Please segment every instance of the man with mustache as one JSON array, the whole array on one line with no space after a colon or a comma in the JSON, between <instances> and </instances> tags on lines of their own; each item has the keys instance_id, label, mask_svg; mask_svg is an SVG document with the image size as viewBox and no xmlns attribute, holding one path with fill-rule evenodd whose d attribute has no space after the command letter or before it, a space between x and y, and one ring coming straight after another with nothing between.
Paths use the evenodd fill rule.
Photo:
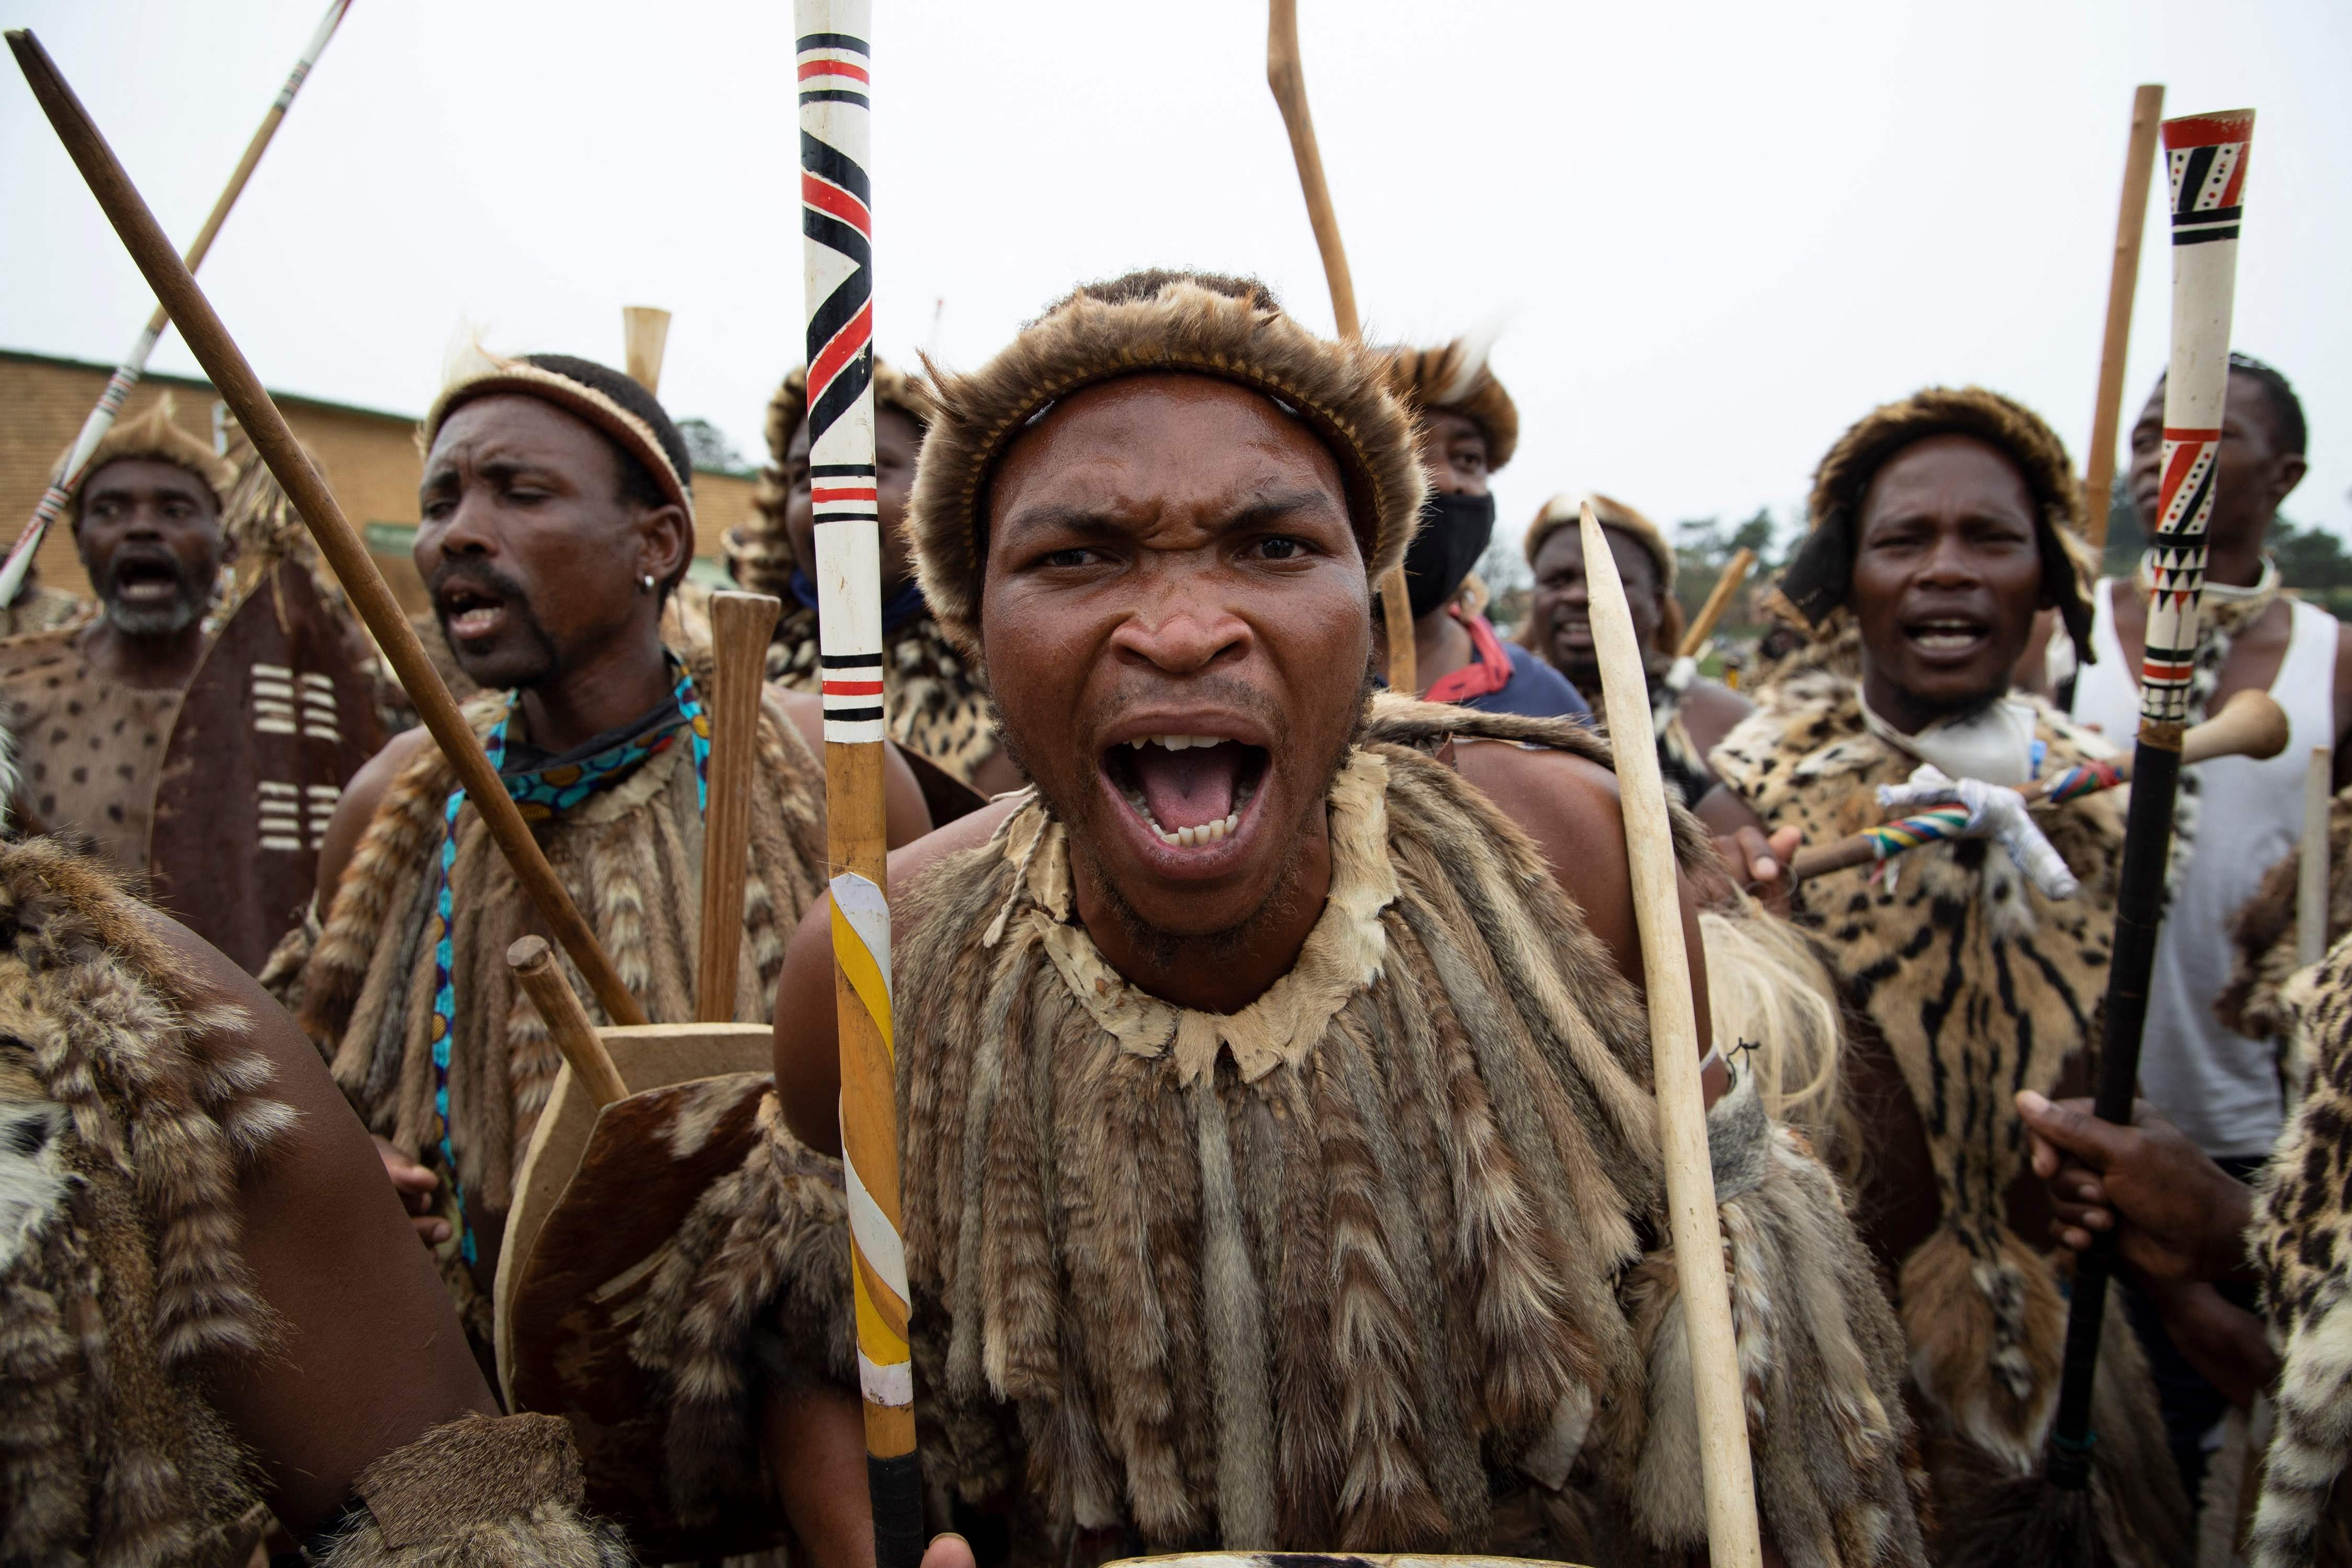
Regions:
<instances>
[{"instance_id":1,"label":"man with mustache","mask_svg":"<svg viewBox=\"0 0 2352 1568\"><path fill-rule=\"evenodd\" d=\"M1677 562L1674 550L1655 524L1630 506L1597 493L1582 498L1564 494L1549 500L1529 528L1523 546L1536 582L1521 644L1541 654L1580 690L1599 689L1600 671L1591 635L1580 519L1582 502L1589 500L1605 531L1643 649L1662 773L1686 805L1700 800L1715 782L1705 763L1707 754L1752 709L1751 705L1720 682L1704 678L1676 658L1685 619L1674 590Z\"/></svg>"},{"instance_id":2,"label":"man with mustache","mask_svg":"<svg viewBox=\"0 0 2352 1568\"><path fill-rule=\"evenodd\" d=\"M1435 349L1392 348L1385 356L1390 390L1417 419L1416 436L1429 491L1404 563L1415 633L1416 678L1424 699L1491 711L1546 718L1589 716L1590 710L1580 691L1522 647L1505 643L1477 608L1462 601L1463 587L1491 539L1496 511L1488 479L1514 456L1519 429L1517 406L1488 364L1484 343L1460 338ZM1386 670L1385 620L1378 621L1377 652L1380 668Z\"/></svg>"},{"instance_id":3,"label":"man with mustache","mask_svg":"<svg viewBox=\"0 0 2352 1568\"><path fill-rule=\"evenodd\" d=\"M446 386L427 415L415 561L458 664L484 691L467 710L511 795L537 827L549 859L653 1022L691 1021L709 726L703 709L709 653L663 647L661 612L691 562L693 502L686 442L656 398L628 376L583 359L545 353L520 359L479 358ZM488 1344L488 1292L515 1178L562 1059L503 956L539 921L438 749L421 729L398 737L355 778L328 832L317 898L325 914L289 1000L373 1131L478 1347ZM736 1019L765 1021L785 939L824 879L824 818L818 699L771 692L762 705ZM928 830L920 795L895 755L889 780L894 839Z\"/></svg>"},{"instance_id":4,"label":"man with mustache","mask_svg":"<svg viewBox=\"0 0 2352 1568\"><path fill-rule=\"evenodd\" d=\"M1895 1287L1944 1561L1969 1561L1987 1477L2035 1473L2053 1412L2066 1320L2061 1283L2041 1242L2047 1224L2013 1097L2025 1089L2048 1096L2084 1068L2108 975L2123 834L2120 791L2046 812L2019 837L2019 862L1983 837L1962 837L1798 883L1788 894L1790 917L1813 935L1847 1002L1851 1033L1842 1068L1856 1146L1831 1151L1856 1178L1858 1220ZM1809 842L1832 841L1879 819L1881 786L2011 787L2115 750L2041 700L2011 696L2009 674L2043 608L2085 642L2092 616L2078 541L2080 490L2057 436L2031 410L1983 389L1929 389L1871 413L1843 434L1818 466L1809 506L1813 529L1781 578L1781 591L1816 636L1709 759L1720 784L1697 808L1717 832L1799 830ZM2109 1542L2119 1562L2187 1562L2187 1503L2169 1464L2147 1371L2118 1323L2098 1369L2096 1469L2133 1541ZM1840 632L1858 628L1860 679L1845 675Z\"/></svg>"},{"instance_id":5,"label":"man with mustache","mask_svg":"<svg viewBox=\"0 0 2352 1568\"><path fill-rule=\"evenodd\" d=\"M1411 420L1373 353L1312 338L1254 280L1149 271L1077 289L976 374L942 378L909 514L919 576L935 614L990 679L1006 744L1035 784L893 857L895 1044L919 1431L930 1494L991 1530L990 1562L1080 1563L1179 1547L1493 1551L1606 1563L1698 1549L1706 1530L1666 1225L1632 898L1607 751L1585 727L1379 696L1368 703L1372 584L1405 553L1426 484ZM744 1166L708 1195L654 1287L635 1343L669 1379L672 1433L749 1432L761 1401L776 1491L815 1563L871 1563L835 1103L833 983L819 908L791 950L777 1004L778 1098ZM1918 1562L1892 1324L1827 1173L1763 1116L1751 1079L1710 1061L1712 1140L1755 1363L1748 1391L1766 1530L1790 1562ZM761 1485L712 1465L683 1510ZM1685 817L1676 846L1686 868L1710 852ZM933 1566L973 1558L951 1537L933 1543Z\"/></svg>"}]
</instances>

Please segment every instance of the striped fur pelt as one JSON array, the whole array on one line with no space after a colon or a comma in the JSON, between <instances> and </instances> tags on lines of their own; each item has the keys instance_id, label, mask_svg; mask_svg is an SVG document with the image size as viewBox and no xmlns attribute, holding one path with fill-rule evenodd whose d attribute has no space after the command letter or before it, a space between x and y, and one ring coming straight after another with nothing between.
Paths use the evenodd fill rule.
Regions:
<instances>
[{"instance_id":1,"label":"striped fur pelt","mask_svg":"<svg viewBox=\"0 0 2352 1568\"><path fill-rule=\"evenodd\" d=\"M630 1568L637 1562L619 1529L583 1512L584 1487L580 1460L563 1420L545 1415L520 1414L499 1418L470 1415L429 1429L413 1442L375 1460L356 1477L353 1491L363 1505L350 1523L310 1558L321 1568Z\"/></svg>"},{"instance_id":2,"label":"striped fur pelt","mask_svg":"<svg viewBox=\"0 0 2352 1568\"><path fill-rule=\"evenodd\" d=\"M2250 1568L2352 1563L2352 1500L2342 1485L2347 1458L2352 1457L2352 942L2338 942L2323 963L2298 975L2285 987L2284 1008L2311 1068L2307 1089L2261 1178L2251 1237L2270 1336L2283 1361L2275 1397L2275 1428L2264 1458L2260 1497L2245 1552Z\"/></svg>"},{"instance_id":3,"label":"striped fur pelt","mask_svg":"<svg viewBox=\"0 0 2352 1568\"><path fill-rule=\"evenodd\" d=\"M298 981L301 1022L369 1127L430 1167L442 1165L429 1027L437 923L432 906L453 773L436 748L427 747L394 780L362 838ZM513 939L540 928L536 915L470 804L460 817L451 889L457 921L449 1080L451 1136L465 1192L493 1226L501 1223L534 1125L562 1060L503 956ZM691 1022L699 916L702 817L690 748L680 742L657 754L625 781L536 831L552 866L652 1022ZM789 934L821 886L825 836L821 772L794 725L772 698L762 704L735 1019L766 1022ZM468 1293L462 1266L446 1258L444 1271L473 1331L485 1329L487 1304ZM506 705L502 694L467 705L476 731L486 734ZM605 1022L587 985L564 960L567 976L593 1018ZM707 679L708 660L689 661Z\"/></svg>"},{"instance_id":4,"label":"striped fur pelt","mask_svg":"<svg viewBox=\"0 0 2352 1568\"><path fill-rule=\"evenodd\" d=\"M1080 1535L1128 1546L1497 1550L1559 1558L1605 1535L1634 1563L1700 1545L1705 1526L1664 1220L1644 1009L1520 830L1427 749L1491 732L1601 756L1601 743L1572 727L1400 702L1385 706L1332 789L1333 885L1294 968L1248 1009L1215 1016L1177 1009L1129 985L1074 922L1064 830L1033 800L986 846L941 861L902 906L897 1034L905 1232L915 1311L918 1416L935 1487L1012 1517L1015 1562L1054 1562ZM1918 1563L1897 1332L1833 1183L1743 1082L1710 1120L1767 1529L1792 1564ZM751 1364L773 1380L849 1381L848 1258L838 1163L802 1148L772 1113L763 1146L705 1203L656 1281L636 1352L672 1380L675 1426L741 1446ZM1678 813L1682 853L1711 852Z\"/></svg>"},{"instance_id":5,"label":"striped fur pelt","mask_svg":"<svg viewBox=\"0 0 2352 1568\"><path fill-rule=\"evenodd\" d=\"M2294 1036L2282 997L2282 991L2298 967L2299 853L2289 853L2267 872L2255 895L2238 914L2231 933L2237 958L2231 979L2214 1004L2217 1017L2229 1028L2253 1039L2287 1039ZM2326 937L2329 947L2352 930L2352 787L2336 795L2329 808L2329 890ZM2294 1068L2297 1079L2309 1070L2309 1063L2297 1061Z\"/></svg>"},{"instance_id":6,"label":"striped fur pelt","mask_svg":"<svg viewBox=\"0 0 2352 1568\"><path fill-rule=\"evenodd\" d=\"M2065 1062L2094 1051L2112 942L2122 837L2121 791L2039 815L2048 837L2083 884L2073 900L2047 900L1994 845L1966 840L1924 846L1877 868L1865 866L1811 879L1794 889L1790 913L1834 967L1850 1012L1894 1060L1916 1106L1937 1180L1937 1226L1899 1262L1898 1296L1914 1382L1933 1411L1927 1441L1948 1546L1979 1477L2031 1474L2040 1463L2056 1393L2065 1321L2060 1278L2042 1247L2009 1228L2006 1194L2025 1165L2025 1130L2011 1103L2016 1089L2054 1090ZM1916 764L1864 729L1857 683L1817 666L1758 694L1762 706L1711 754L1717 774L1774 830L1797 825L1809 843L1827 843L1877 819L1873 786L1905 780ZM2037 725L2046 772L2113 749L2044 705ZM2141 1436L2102 1428L2103 1482L2125 1495L2161 1484L2122 1464ZM2129 1426L2157 1421L2144 1368L2130 1357L2116 1361L2117 1410ZM2149 1506L2160 1521L2177 1520L2186 1554L2187 1505L2176 1484ZM1871 1150L1858 1160L1868 1192Z\"/></svg>"},{"instance_id":7,"label":"striped fur pelt","mask_svg":"<svg viewBox=\"0 0 2352 1568\"><path fill-rule=\"evenodd\" d=\"M898 745L919 754L968 784L977 769L997 751L999 745L987 687L975 663L956 649L929 615L917 615L884 634L885 708L890 738ZM822 684L817 613L788 595L766 658L769 680L790 689L816 692Z\"/></svg>"},{"instance_id":8,"label":"striped fur pelt","mask_svg":"<svg viewBox=\"0 0 2352 1568\"><path fill-rule=\"evenodd\" d=\"M273 1322L242 1256L238 1186L293 1128L294 1112L268 1094L274 1069L244 1044L246 1014L208 995L106 872L46 839L0 847L0 1563L242 1563L266 1522L248 1458L205 1393L223 1359L266 1352Z\"/></svg>"}]
</instances>

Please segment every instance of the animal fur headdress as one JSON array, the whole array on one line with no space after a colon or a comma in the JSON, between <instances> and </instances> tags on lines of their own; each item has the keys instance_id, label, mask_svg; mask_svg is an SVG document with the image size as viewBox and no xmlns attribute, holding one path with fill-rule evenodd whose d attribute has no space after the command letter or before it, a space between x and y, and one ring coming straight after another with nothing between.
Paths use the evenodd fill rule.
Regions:
<instances>
[{"instance_id":1,"label":"animal fur headdress","mask_svg":"<svg viewBox=\"0 0 2352 1568\"><path fill-rule=\"evenodd\" d=\"M680 507L692 525L691 456L681 433L654 395L624 373L576 356L543 353L507 359L477 349L469 352L434 401L420 427L420 447L428 451L446 416L466 403L488 395L512 394L536 398L586 422L644 468L668 501Z\"/></svg>"},{"instance_id":2,"label":"animal fur headdress","mask_svg":"<svg viewBox=\"0 0 2352 1568\"><path fill-rule=\"evenodd\" d=\"M209 490L218 509L236 475L235 466L174 421L174 400L167 391L142 414L118 422L94 449L75 487L70 521L79 523L82 494L89 479L107 465L121 460L154 460L180 467L198 479ZM62 454L53 472L60 475L71 454Z\"/></svg>"},{"instance_id":3,"label":"animal fur headdress","mask_svg":"<svg viewBox=\"0 0 2352 1568\"><path fill-rule=\"evenodd\" d=\"M2017 401L1984 389L1932 387L1873 411L1845 432L1819 464L1809 504L1812 530L1781 576L1779 590L1818 637L1830 633L1834 612L1846 603L1858 540L1863 500L1875 474L1900 450L1929 437L1958 434L1981 440L2005 454L2018 469L2035 505L2044 602L2057 608L2083 662L2092 662L2090 584L2096 569L2083 538L2083 499L2063 441L2041 417Z\"/></svg>"},{"instance_id":4,"label":"animal fur headdress","mask_svg":"<svg viewBox=\"0 0 2352 1568\"><path fill-rule=\"evenodd\" d=\"M1437 410L1458 413L1477 425L1486 439L1489 472L1504 468L1515 453L1520 423L1516 405L1487 363L1492 333L1468 335L1434 348L1395 347L1385 351L1391 389L1416 413Z\"/></svg>"},{"instance_id":5,"label":"animal fur headdress","mask_svg":"<svg viewBox=\"0 0 2352 1568\"><path fill-rule=\"evenodd\" d=\"M806 413L806 366L791 369L769 403L764 427L771 462L760 471L753 496L754 522L727 531L722 542L730 575L746 588L785 595L784 584L794 565L783 522L790 492L783 469L788 448ZM894 410L914 422L919 436L930 424L931 402L923 381L887 364L877 356L872 361L872 380L877 408Z\"/></svg>"},{"instance_id":6,"label":"animal fur headdress","mask_svg":"<svg viewBox=\"0 0 2352 1568\"><path fill-rule=\"evenodd\" d=\"M1580 495L1563 492L1548 500L1529 526L1524 541L1525 558L1531 566L1549 539L1562 528L1579 524L1581 504L1590 501L1601 524L1636 541L1649 554L1658 572L1661 586L1671 595L1677 576L1677 557L1659 526L1633 508L1597 491Z\"/></svg>"},{"instance_id":7,"label":"animal fur headdress","mask_svg":"<svg viewBox=\"0 0 2352 1568\"><path fill-rule=\"evenodd\" d=\"M958 646L977 656L989 486L1000 460L1025 426L1060 399L1094 384L1137 373L1185 372L1231 381L1273 398L1311 427L1339 463L1353 525L1370 580L1402 561L1418 518L1425 487L1408 414L1388 389L1380 352L1318 338L1284 312L1273 294L1257 281L1201 273L1150 270L1080 288L1047 310L979 372L959 375L929 365L934 416L927 434L909 510L909 530L922 589L940 626Z\"/></svg>"}]
</instances>

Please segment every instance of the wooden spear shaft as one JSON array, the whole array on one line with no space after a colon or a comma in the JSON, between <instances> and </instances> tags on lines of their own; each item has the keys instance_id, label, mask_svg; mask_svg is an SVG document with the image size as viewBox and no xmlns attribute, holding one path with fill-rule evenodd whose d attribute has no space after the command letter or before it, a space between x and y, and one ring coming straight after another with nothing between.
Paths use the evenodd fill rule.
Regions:
<instances>
[{"instance_id":1,"label":"wooden spear shaft","mask_svg":"<svg viewBox=\"0 0 2352 1568\"><path fill-rule=\"evenodd\" d=\"M209 378L298 511L388 659L524 890L615 1024L643 1024L646 1018L557 878L359 536L87 112L36 37L27 30L10 30L5 37L33 91L103 211Z\"/></svg>"},{"instance_id":2,"label":"wooden spear shaft","mask_svg":"<svg viewBox=\"0 0 2352 1568\"><path fill-rule=\"evenodd\" d=\"M1678 657L1695 658L1702 652L1731 599L1744 583L1756 562L1755 551L1743 546L1726 565L1696 617L1687 630L1677 651Z\"/></svg>"},{"instance_id":3,"label":"wooden spear shaft","mask_svg":"<svg viewBox=\"0 0 2352 1568\"><path fill-rule=\"evenodd\" d=\"M1708 1144L1698 1036L1668 808L1653 736L1645 664L1624 591L1601 525L1589 502L1580 517L1592 631L1613 757L1644 973L1653 1046L1654 1074L1672 1238L1696 1397L1711 1562L1722 1568L1761 1568L1761 1549L1744 1401Z\"/></svg>"},{"instance_id":4,"label":"wooden spear shaft","mask_svg":"<svg viewBox=\"0 0 2352 1568\"><path fill-rule=\"evenodd\" d=\"M1270 0L1267 79L1286 126L1331 298L1337 330L1343 342L1360 342L1361 331L1351 276L1308 107L1297 35L1296 0ZM1401 563L1383 575L1380 588L1388 652L1389 689L1405 696L1419 696L1413 624L1403 568Z\"/></svg>"},{"instance_id":5,"label":"wooden spear shaft","mask_svg":"<svg viewBox=\"0 0 2352 1568\"><path fill-rule=\"evenodd\" d=\"M66 508L92 453L111 427L172 318L159 303L127 356L119 363L84 424L58 476L50 483L0 571L0 606L14 603L45 534ZM239 162L184 255L184 266L192 275L200 267L232 207L239 198L303 83L344 16L352 0L331 0L325 16L248 143Z\"/></svg>"},{"instance_id":6,"label":"wooden spear shaft","mask_svg":"<svg viewBox=\"0 0 2352 1568\"><path fill-rule=\"evenodd\" d=\"M751 818L765 653L782 605L772 595L723 591L711 595L709 606L714 668L708 709L712 731L709 772L697 983L697 1020L707 1023L734 1022Z\"/></svg>"},{"instance_id":7,"label":"wooden spear shaft","mask_svg":"<svg viewBox=\"0 0 2352 1568\"><path fill-rule=\"evenodd\" d=\"M2141 84L2136 90L2111 271L2091 442L2087 454L2085 492L2087 538L2095 554L2105 548L2127 351L2147 212L2165 89L2161 84Z\"/></svg>"}]
</instances>

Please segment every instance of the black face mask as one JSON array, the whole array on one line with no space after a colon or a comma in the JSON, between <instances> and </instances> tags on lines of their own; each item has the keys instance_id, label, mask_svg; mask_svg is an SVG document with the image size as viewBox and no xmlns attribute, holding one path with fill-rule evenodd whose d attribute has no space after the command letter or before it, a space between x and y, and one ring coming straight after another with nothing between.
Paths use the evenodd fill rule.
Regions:
<instances>
[{"instance_id":1,"label":"black face mask","mask_svg":"<svg viewBox=\"0 0 2352 1568\"><path fill-rule=\"evenodd\" d=\"M1453 597L1475 566L1491 539L1496 510L1493 496L1435 492L1427 497L1421 513L1421 525L1409 546L1404 564L1411 612L1416 620L1438 610Z\"/></svg>"}]
</instances>

